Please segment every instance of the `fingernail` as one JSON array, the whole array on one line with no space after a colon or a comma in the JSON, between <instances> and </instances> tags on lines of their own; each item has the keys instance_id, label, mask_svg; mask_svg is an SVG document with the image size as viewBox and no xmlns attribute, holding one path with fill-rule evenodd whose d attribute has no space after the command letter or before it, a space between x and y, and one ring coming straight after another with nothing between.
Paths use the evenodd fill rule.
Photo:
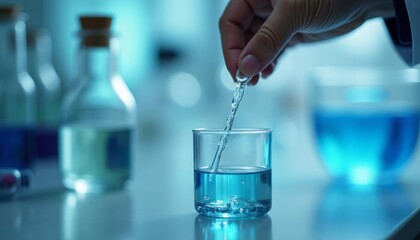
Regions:
<instances>
[{"instance_id":1,"label":"fingernail","mask_svg":"<svg viewBox=\"0 0 420 240\"><path fill-rule=\"evenodd\" d=\"M240 64L240 68L244 74L248 75L253 76L259 73L260 69L261 69L261 65L258 61L253 55L249 54L243 58Z\"/></svg>"}]
</instances>

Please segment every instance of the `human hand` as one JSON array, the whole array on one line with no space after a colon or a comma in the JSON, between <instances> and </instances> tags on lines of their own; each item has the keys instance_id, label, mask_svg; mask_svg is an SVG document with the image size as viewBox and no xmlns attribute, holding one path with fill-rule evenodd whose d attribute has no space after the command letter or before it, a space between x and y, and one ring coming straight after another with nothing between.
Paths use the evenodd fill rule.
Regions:
<instances>
[{"instance_id":1,"label":"human hand","mask_svg":"<svg viewBox=\"0 0 420 240\"><path fill-rule=\"evenodd\" d=\"M270 75L274 70L278 58L285 49L298 43L307 43L332 38L352 31L368 19L376 17L391 17L395 15L392 0L230 0L220 20L219 25L222 41L223 52L227 68L233 78L238 69L247 76L254 76L249 84L254 85L258 82L260 71L263 78Z\"/></svg>"}]
</instances>

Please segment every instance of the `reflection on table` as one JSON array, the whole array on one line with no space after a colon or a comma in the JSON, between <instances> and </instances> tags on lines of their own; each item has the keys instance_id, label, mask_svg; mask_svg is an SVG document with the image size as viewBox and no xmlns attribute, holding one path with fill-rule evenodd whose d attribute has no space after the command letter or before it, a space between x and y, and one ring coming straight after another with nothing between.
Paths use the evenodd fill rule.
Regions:
<instances>
[{"instance_id":1,"label":"reflection on table","mask_svg":"<svg viewBox=\"0 0 420 240\"><path fill-rule=\"evenodd\" d=\"M315 239L383 239L392 229L398 222L408 216L414 210L416 205L409 197L403 185L398 184L394 185L374 186L349 186L336 184L332 183L327 185L320 195L313 216L312 231Z\"/></svg>"}]
</instances>

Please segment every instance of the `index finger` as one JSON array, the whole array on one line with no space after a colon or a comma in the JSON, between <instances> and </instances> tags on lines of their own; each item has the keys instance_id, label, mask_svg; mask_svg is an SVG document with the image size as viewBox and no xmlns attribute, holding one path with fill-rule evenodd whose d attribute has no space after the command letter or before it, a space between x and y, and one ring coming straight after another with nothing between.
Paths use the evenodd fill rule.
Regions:
<instances>
[{"instance_id":1,"label":"index finger","mask_svg":"<svg viewBox=\"0 0 420 240\"><path fill-rule=\"evenodd\" d=\"M235 75L238 68L238 63L239 57L241 53L245 46L245 34L246 30L250 25L254 15L251 6L248 5L246 1L240 0L231 0L228 4L219 22L219 27L221 34L222 48L225 61L228 71L235 80Z\"/></svg>"}]
</instances>

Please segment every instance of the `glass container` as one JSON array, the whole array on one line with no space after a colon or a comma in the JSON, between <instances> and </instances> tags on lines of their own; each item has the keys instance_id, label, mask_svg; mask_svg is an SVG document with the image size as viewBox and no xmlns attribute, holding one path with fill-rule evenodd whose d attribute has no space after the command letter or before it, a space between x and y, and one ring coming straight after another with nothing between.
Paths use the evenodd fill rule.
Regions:
<instances>
[{"instance_id":1,"label":"glass container","mask_svg":"<svg viewBox=\"0 0 420 240\"><path fill-rule=\"evenodd\" d=\"M28 69L29 73L34 80L36 85L37 109L36 117L37 129L35 134L36 144L36 155L38 159L57 159L58 155L58 130L59 116L62 93L62 88L60 79L53 66L51 56L52 52L51 39L49 33L46 29L38 28L30 28L28 31L27 41L28 51Z\"/></svg>"},{"instance_id":2,"label":"glass container","mask_svg":"<svg viewBox=\"0 0 420 240\"><path fill-rule=\"evenodd\" d=\"M193 129L194 167L195 199L195 208L197 212L203 215L212 217L233 218L256 217L261 216L270 211L271 207L272 192L271 169L271 139L272 129L255 128L251 129L234 129L229 132L229 140L225 149L221 155L217 167L213 164L220 139L226 132L222 129Z\"/></svg>"},{"instance_id":3,"label":"glass container","mask_svg":"<svg viewBox=\"0 0 420 240\"><path fill-rule=\"evenodd\" d=\"M136 134L136 106L134 98L116 68L117 49L117 39L110 29L112 18L108 16L81 16L80 21L82 29L79 34L80 40L80 46L78 54L78 77L65 99L61 114L62 118L59 132L60 142L60 160L64 186L81 193L102 192L113 189L122 188L130 178L130 167L133 157Z\"/></svg>"},{"instance_id":4,"label":"glass container","mask_svg":"<svg viewBox=\"0 0 420 240\"><path fill-rule=\"evenodd\" d=\"M318 68L311 75L311 115L315 146L319 157L328 174L337 182L356 184L387 184L397 182L400 175L411 159L417 143L420 112L420 71L416 69L357 67L338 68L330 67Z\"/></svg>"},{"instance_id":5,"label":"glass container","mask_svg":"<svg viewBox=\"0 0 420 240\"><path fill-rule=\"evenodd\" d=\"M17 6L0 6L0 104L0 167L20 169L26 169L30 167L30 163L34 155L33 142L33 132L35 120L36 108L35 102L36 98L36 88L33 80L27 72L26 28L26 23L27 15L21 12Z\"/></svg>"}]
</instances>

